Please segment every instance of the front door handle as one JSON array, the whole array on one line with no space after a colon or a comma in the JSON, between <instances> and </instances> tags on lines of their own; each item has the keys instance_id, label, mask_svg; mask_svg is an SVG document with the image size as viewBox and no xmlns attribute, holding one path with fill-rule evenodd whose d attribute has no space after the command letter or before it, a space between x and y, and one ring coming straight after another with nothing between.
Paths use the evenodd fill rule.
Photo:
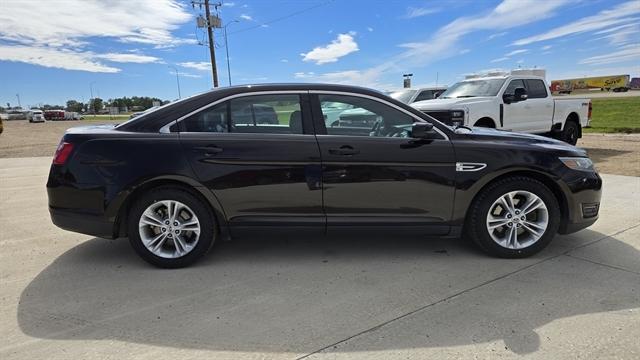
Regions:
<instances>
[{"instance_id":1,"label":"front door handle","mask_svg":"<svg viewBox=\"0 0 640 360\"><path fill-rule=\"evenodd\" d=\"M207 145L209 146L195 147L193 149L194 151L199 152L204 152L206 156L211 156L223 152L223 149L214 145Z\"/></svg>"},{"instance_id":2,"label":"front door handle","mask_svg":"<svg viewBox=\"0 0 640 360\"><path fill-rule=\"evenodd\" d=\"M333 155L348 156L350 156L355 155L360 153L360 151L355 149L352 147L348 145L344 145L337 149L329 149L329 153Z\"/></svg>"}]
</instances>

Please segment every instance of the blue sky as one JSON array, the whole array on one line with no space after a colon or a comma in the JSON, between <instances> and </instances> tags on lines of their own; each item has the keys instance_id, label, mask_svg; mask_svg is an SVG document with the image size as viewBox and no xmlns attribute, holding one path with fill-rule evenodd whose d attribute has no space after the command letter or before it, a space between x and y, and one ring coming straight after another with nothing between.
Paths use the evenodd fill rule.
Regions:
<instances>
[{"instance_id":1,"label":"blue sky","mask_svg":"<svg viewBox=\"0 0 640 360\"><path fill-rule=\"evenodd\" d=\"M495 68L540 67L547 69L548 79L616 74L640 75L640 1L560 0L447 1L307 0L293 1L235 0L225 2L218 12L225 23L238 20L228 26L232 83L237 84L272 82L325 82L357 84L385 90L400 87L403 73L412 72L415 85L445 84L453 84L466 74ZM179 70L182 97L210 89L212 84L207 47L198 45L198 41L207 41L204 33L195 26L195 17L203 11L181 0L91 1L53 0L3 0L0 4L0 87L0 104L16 105L18 93L23 106L45 103L62 104L69 99L88 101L92 86L95 95L104 99L136 95L175 99L177 94L174 66ZM228 85L222 30L216 30L216 37L220 84Z\"/></svg>"}]
</instances>

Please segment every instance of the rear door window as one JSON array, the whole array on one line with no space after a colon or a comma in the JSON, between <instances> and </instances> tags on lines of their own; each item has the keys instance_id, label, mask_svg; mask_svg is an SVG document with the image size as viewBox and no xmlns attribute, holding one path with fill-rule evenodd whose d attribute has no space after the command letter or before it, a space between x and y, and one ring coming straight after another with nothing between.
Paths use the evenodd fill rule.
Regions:
<instances>
[{"instance_id":1,"label":"rear door window","mask_svg":"<svg viewBox=\"0 0 640 360\"><path fill-rule=\"evenodd\" d=\"M544 81L536 79L528 79L526 81L528 98L547 98L547 89Z\"/></svg>"},{"instance_id":2,"label":"rear door window","mask_svg":"<svg viewBox=\"0 0 640 360\"><path fill-rule=\"evenodd\" d=\"M276 94L278 95L259 95L242 97L230 100L201 111L183 120L183 131L190 132L241 133L270 133L293 134L303 134L303 129L300 95Z\"/></svg>"}]
</instances>

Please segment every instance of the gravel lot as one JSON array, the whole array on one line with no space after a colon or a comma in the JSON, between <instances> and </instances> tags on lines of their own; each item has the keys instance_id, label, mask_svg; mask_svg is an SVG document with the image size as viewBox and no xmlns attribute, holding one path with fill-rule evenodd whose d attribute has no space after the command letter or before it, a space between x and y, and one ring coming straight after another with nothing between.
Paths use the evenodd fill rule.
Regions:
<instances>
[{"instance_id":1,"label":"gravel lot","mask_svg":"<svg viewBox=\"0 0 640 360\"><path fill-rule=\"evenodd\" d=\"M59 141L65 130L71 127L95 124L117 123L122 121L66 121L39 123L30 124L26 121L4 121L4 132L0 137L0 158L47 156L52 156ZM587 134L578 142L578 146L586 148L601 173L635 176L640 176L640 134Z\"/></svg>"}]
</instances>

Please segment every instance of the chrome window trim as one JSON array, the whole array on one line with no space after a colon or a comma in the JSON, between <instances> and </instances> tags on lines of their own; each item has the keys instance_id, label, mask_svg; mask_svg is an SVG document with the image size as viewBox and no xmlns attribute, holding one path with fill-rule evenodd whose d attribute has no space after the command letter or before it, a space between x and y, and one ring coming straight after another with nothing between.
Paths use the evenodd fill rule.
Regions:
<instances>
[{"instance_id":1,"label":"chrome window trim","mask_svg":"<svg viewBox=\"0 0 640 360\"><path fill-rule=\"evenodd\" d=\"M263 95L286 94L299 94L307 94L310 92L307 90L273 90L271 91L261 91L240 93L231 95L217 100L211 103L201 107L175 120L170 122L164 126L158 131L161 133L170 133L170 127L178 123L186 118L191 116L199 112L207 109L225 101L231 100L235 98L251 96ZM305 135L303 134L291 134L294 135Z\"/></svg>"},{"instance_id":2,"label":"chrome window trim","mask_svg":"<svg viewBox=\"0 0 640 360\"><path fill-rule=\"evenodd\" d=\"M404 113L410 116L415 119L422 121L426 121L426 120L398 106L383 99L368 95L358 93L339 91L310 90L309 93L312 94L328 94L339 95L352 96L364 98L379 102L391 107ZM434 129L446 140L450 140L448 136L441 130L437 127L434 126ZM444 126L447 126L437 121L439 120L434 119L435 121ZM340 136L339 134L335 136Z\"/></svg>"}]
</instances>

